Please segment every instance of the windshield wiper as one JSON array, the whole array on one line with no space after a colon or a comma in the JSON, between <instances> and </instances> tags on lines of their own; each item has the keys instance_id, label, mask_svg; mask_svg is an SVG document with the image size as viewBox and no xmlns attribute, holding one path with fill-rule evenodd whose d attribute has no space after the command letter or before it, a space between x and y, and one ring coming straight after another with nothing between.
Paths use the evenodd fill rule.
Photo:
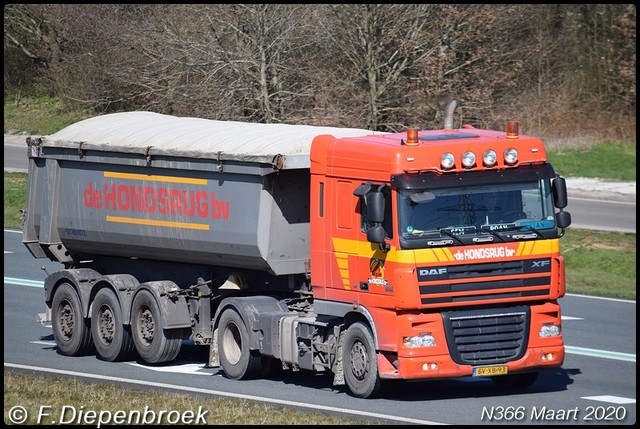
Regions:
<instances>
[{"instance_id":1,"label":"windshield wiper","mask_svg":"<svg viewBox=\"0 0 640 429\"><path fill-rule=\"evenodd\" d=\"M523 225L519 225L518 227L518 231L524 233L522 234L514 234L511 236L515 239L520 239L537 238L542 236L542 233L535 228L527 224ZM528 231L532 231L532 234L524 234Z\"/></svg>"},{"instance_id":2,"label":"windshield wiper","mask_svg":"<svg viewBox=\"0 0 640 429\"><path fill-rule=\"evenodd\" d=\"M465 244L463 241L450 231L449 231L445 228L439 228L438 230L440 233L445 235L455 240L460 244L464 245Z\"/></svg>"},{"instance_id":3,"label":"windshield wiper","mask_svg":"<svg viewBox=\"0 0 640 429\"><path fill-rule=\"evenodd\" d=\"M481 232L485 232L490 234L494 237L496 237L502 241L503 243L505 240L505 239L495 231L489 228L482 228L481 226Z\"/></svg>"}]
</instances>

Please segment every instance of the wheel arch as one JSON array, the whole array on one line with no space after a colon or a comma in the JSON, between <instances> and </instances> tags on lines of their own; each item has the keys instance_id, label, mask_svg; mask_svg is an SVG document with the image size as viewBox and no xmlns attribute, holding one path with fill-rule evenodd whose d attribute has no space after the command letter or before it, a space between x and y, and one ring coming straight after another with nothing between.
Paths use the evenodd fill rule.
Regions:
<instances>
[{"instance_id":1,"label":"wheel arch","mask_svg":"<svg viewBox=\"0 0 640 429\"><path fill-rule=\"evenodd\" d=\"M138 294L142 291L148 291L154 298L159 307L164 329L191 328L191 318L187 302L183 295L174 294L179 288L173 281L150 281L138 285L131 297L128 307L126 311L125 320L130 323L133 302Z\"/></svg>"},{"instance_id":2,"label":"wheel arch","mask_svg":"<svg viewBox=\"0 0 640 429\"><path fill-rule=\"evenodd\" d=\"M270 296L245 296L243 297L229 297L222 300L217 308L213 318L212 327L213 338L212 345L212 349L217 347L217 333L220 317L225 310L232 308L239 313L241 318L246 325L250 336L250 350L258 350L264 334L261 330L259 324L259 315L264 312L284 311L278 298Z\"/></svg>"},{"instance_id":3,"label":"wheel arch","mask_svg":"<svg viewBox=\"0 0 640 429\"><path fill-rule=\"evenodd\" d=\"M372 314L365 306L359 305L355 308L350 304L330 301L316 300L314 304L315 309L318 314L324 314L339 317L345 322L341 330L345 330L352 324L359 321L365 323L370 330L373 337L374 343L376 350L379 349L378 336L375 323Z\"/></svg>"},{"instance_id":4,"label":"wheel arch","mask_svg":"<svg viewBox=\"0 0 640 429\"><path fill-rule=\"evenodd\" d=\"M54 296L59 286L63 283L69 283L76 292L80 300L82 308L82 314L85 318L89 317L90 304L93 297L92 290L96 280L102 276L93 269L82 268L84 269L69 269L57 271L46 278L44 284L45 302L48 307L51 308Z\"/></svg>"},{"instance_id":5,"label":"wheel arch","mask_svg":"<svg viewBox=\"0 0 640 429\"><path fill-rule=\"evenodd\" d=\"M139 282L134 276L127 274L115 274L102 276L95 280L90 292L89 299L89 304L86 308L86 317L91 317L91 309L95 297L99 290L103 288L110 288L114 292L122 310L123 318L123 324L130 325L130 310L134 291L138 287Z\"/></svg>"}]
</instances>

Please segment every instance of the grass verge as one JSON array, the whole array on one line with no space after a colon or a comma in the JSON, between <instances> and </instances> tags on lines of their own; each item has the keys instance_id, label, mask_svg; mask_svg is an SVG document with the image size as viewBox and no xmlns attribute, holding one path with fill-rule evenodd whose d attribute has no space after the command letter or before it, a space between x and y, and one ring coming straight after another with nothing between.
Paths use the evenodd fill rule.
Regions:
<instances>
[{"instance_id":1,"label":"grass verge","mask_svg":"<svg viewBox=\"0 0 640 429\"><path fill-rule=\"evenodd\" d=\"M302 421L306 425L377 425L382 423L373 420L349 418L318 412L307 412L292 408L267 404L241 399L230 399L188 394L171 393L155 390L139 390L106 383L96 383L67 378L31 375L9 370L4 370L4 383L5 423L15 423L8 414L12 404L25 408L27 419L22 424L36 425L47 424L86 424L99 427L121 424L134 424L249 425L299 425Z\"/></svg>"},{"instance_id":2,"label":"grass verge","mask_svg":"<svg viewBox=\"0 0 640 429\"><path fill-rule=\"evenodd\" d=\"M35 135L49 135L73 123L91 116L90 112L84 111L69 111L64 109L62 104L58 99L45 96L40 97L32 97L16 99L4 99L4 134L24 133Z\"/></svg>"},{"instance_id":3,"label":"grass verge","mask_svg":"<svg viewBox=\"0 0 640 429\"><path fill-rule=\"evenodd\" d=\"M577 177L598 178L610 181L636 181L636 147L635 142L628 141L626 142L605 142L593 145L588 148L572 147L557 147L553 149L547 150L547 155L556 172L565 177Z\"/></svg>"}]
</instances>

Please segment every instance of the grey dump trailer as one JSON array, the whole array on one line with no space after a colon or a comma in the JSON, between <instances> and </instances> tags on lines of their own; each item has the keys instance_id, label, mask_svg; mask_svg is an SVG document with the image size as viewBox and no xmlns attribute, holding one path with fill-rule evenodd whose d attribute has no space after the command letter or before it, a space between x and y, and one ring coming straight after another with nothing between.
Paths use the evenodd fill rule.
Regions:
<instances>
[{"instance_id":1,"label":"grey dump trailer","mask_svg":"<svg viewBox=\"0 0 640 429\"><path fill-rule=\"evenodd\" d=\"M251 362L229 362L233 358L222 356L229 377L246 378L263 370L271 356L294 364L297 357L281 348L278 329L265 336L280 319L292 316L291 309L282 303L308 293L309 253L309 152L312 140L317 135L358 136L369 134L367 130L278 124L255 124L169 116L148 112L133 112L104 115L82 121L49 136L27 139L29 160L27 205L23 242L34 257L60 262L63 268L45 278L46 312L38 316L42 322L51 321L59 352L68 356L97 352L98 358L109 361L128 359L137 354L149 363L168 362L176 357L185 336L198 345L212 345L215 330L214 315L230 302L243 320L226 320L228 326L254 324L247 334L252 350L261 349L260 357L242 355ZM236 347L233 337L241 332L232 329L226 342L228 348ZM210 365L219 364L217 348L211 347ZM292 320L282 325L291 330Z\"/></svg>"}]
</instances>

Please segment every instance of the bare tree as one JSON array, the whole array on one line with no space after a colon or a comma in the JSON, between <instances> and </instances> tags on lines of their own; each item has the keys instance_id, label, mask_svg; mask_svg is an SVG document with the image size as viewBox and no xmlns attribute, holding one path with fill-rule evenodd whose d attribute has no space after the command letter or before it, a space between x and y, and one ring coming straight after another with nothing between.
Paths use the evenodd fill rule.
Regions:
<instances>
[{"instance_id":1,"label":"bare tree","mask_svg":"<svg viewBox=\"0 0 640 429\"><path fill-rule=\"evenodd\" d=\"M452 96L460 100L455 122L495 128L517 115L527 128L572 133L579 119L586 128L608 127L609 118L626 114L635 125L635 65L636 19L634 5L418 4L48 4L44 5L5 5L5 91L35 87L34 83L46 82L44 91L64 99L70 107L83 107L99 113L126 110L146 110L206 118L344 126L396 131L411 126L430 128L441 126L441 111Z\"/></svg>"},{"instance_id":2,"label":"bare tree","mask_svg":"<svg viewBox=\"0 0 640 429\"><path fill-rule=\"evenodd\" d=\"M24 4L9 4L4 6L4 69L5 95L7 95L7 89L12 87L19 91L34 85L42 78L49 65L56 62L59 56L60 48L57 44L55 33L45 20L42 14L42 7L38 5Z\"/></svg>"},{"instance_id":3,"label":"bare tree","mask_svg":"<svg viewBox=\"0 0 640 429\"><path fill-rule=\"evenodd\" d=\"M520 21L506 10L497 11L494 5L365 5L327 5L317 22L330 42L328 48L342 63L335 63L346 77L333 83L337 88L347 88L350 82L352 92L342 91L361 103L352 110L363 109L367 112L366 125L370 128L396 130L412 126L441 126L442 112L447 102L454 97L465 100L464 108L470 118L487 117L492 111L493 102L516 84L514 77L522 67L525 56L519 58L510 38L517 33Z\"/></svg>"},{"instance_id":4,"label":"bare tree","mask_svg":"<svg viewBox=\"0 0 640 429\"><path fill-rule=\"evenodd\" d=\"M347 77L360 83L366 90L366 94L354 94L357 98L362 98L367 112L367 126L373 129L383 129L394 128L397 124L388 123L389 112L396 108L394 101L389 96L392 88L400 83L411 67L417 62L437 52L441 45L442 38L435 39L424 37L432 21L431 16L434 9L432 5L353 4L355 5L327 5L319 19L318 27L330 41L329 49L345 62L341 66Z\"/></svg>"},{"instance_id":5,"label":"bare tree","mask_svg":"<svg viewBox=\"0 0 640 429\"><path fill-rule=\"evenodd\" d=\"M241 4L239 5L220 5L206 13L208 33L208 48L223 64L227 90L233 91L237 100L242 102L243 116L251 121L264 122L280 122L287 119L287 108L301 97L309 97L309 92L296 77L304 72L305 66L296 60L300 51L305 49L314 42L306 36L305 29L311 25L305 14L304 5L274 4Z\"/></svg>"}]
</instances>

